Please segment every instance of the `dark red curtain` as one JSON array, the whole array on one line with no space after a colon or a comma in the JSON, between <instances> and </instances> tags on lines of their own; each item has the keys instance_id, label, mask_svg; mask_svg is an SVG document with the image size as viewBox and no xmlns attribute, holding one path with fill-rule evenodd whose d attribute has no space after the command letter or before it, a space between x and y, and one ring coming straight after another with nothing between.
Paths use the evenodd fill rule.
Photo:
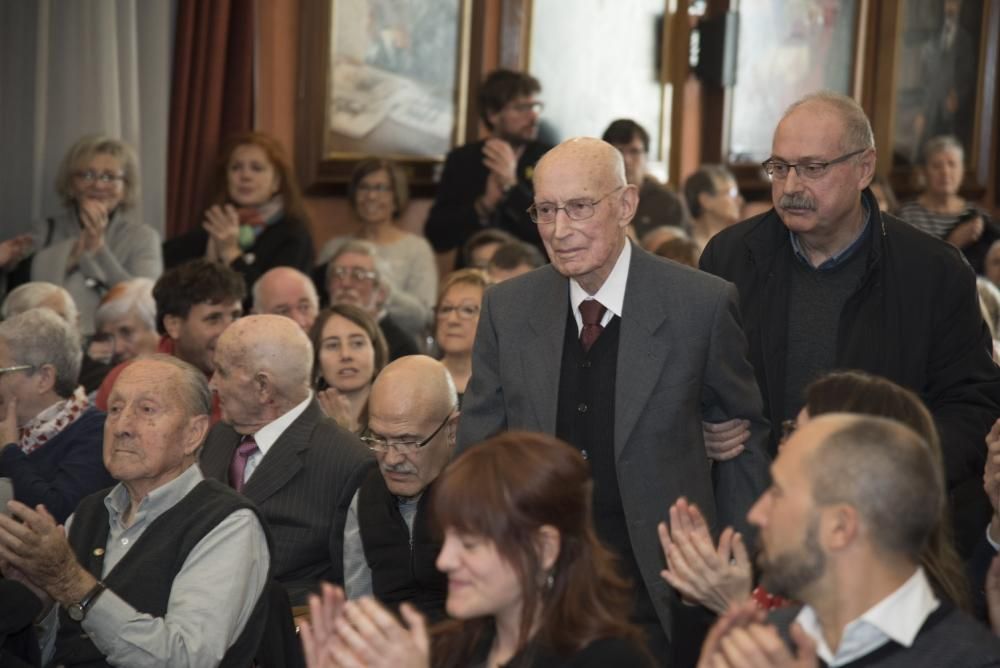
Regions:
<instances>
[{"instance_id":1,"label":"dark red curtain","mask_svg":"<svg viewBox=\"0 0 1000 668\"><path fill-rule=\"evenodd\" d=\"M201 224L214 164L221 142L231 134L251 130L253 126L254 16L254 0L180 0L178 4L170 104L166 234L169 239L190 230Z\"/></svg>"}]
</instances>

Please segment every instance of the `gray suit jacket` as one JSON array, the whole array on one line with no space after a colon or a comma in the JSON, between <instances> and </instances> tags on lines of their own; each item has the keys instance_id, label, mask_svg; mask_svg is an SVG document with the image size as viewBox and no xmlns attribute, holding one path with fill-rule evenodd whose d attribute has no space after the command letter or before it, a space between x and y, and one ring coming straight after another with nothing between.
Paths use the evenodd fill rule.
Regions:
<instances>
[{"instance_id":1,"label":"gray suit jacket","mask_svg":"<svg viewBox=\"0 0 1000 668\"><path fill-rule=\"evenodd\" d=\"M668 508L681 494L697 504L715 528L729 524L746 529L745 515L769 481L766 447L769 431L740 323L735 287L719 278L653 256L633 246L621 321L615 388L614 450L619 484L632 547L650 595L669 638L673 592L658 574L665 566L656 526L668 518ZM458 435L459 451L504 430L520 429L555 434L562 347L570 302L568 280L549 265L491 288L485 293L473 355L473 374L463 399ZM752 435L743 454L727 462L710 465L703 443L702 420L715 422L742 417L752 422Z\"/></svg>"},{"instance_id":2,"label":"gray suit jacket","mask_svg":"<svg viewBox=\"0 0 1000 668\"><path fill-rule=\"evenodd\" d=\"M342 538L347 509L354 494L375 459L356 437L323 415L317 402L313 400L302 414L282 434L259 463L243 490L243 494L256 504L267 524L273 539L272 570L274 578L285 586L293 605L305 605L307 595L321 579L342 584ZM210 431L201 455L200 463L204 476L228 483L228 468L241 438L229 425L219 422Z\"/></svg>"}]
</instances>

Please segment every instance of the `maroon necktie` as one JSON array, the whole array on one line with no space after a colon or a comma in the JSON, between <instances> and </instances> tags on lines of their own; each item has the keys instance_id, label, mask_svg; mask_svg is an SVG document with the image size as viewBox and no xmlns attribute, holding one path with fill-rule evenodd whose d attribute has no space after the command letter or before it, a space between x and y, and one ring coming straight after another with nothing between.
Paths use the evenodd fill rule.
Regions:
<instances>
[{"instance_id":1,"label":"maroon necktie","mask_svg":"<svg viewBox=\"0 0 1000 668\"><path fill-rule=\"evenodd\" d=\"M606 307L596 300L590 299L580 303L579 308L582 318L583 326L580 335L580 342L584 352L588 352L600 335L604 328L600 323L606 311Z\"/></svg>"},{"instance_id":2,"label":"maroon necktie","mask_svg":"<svg viewBox=\"0 0 1000 668\"><path fill-rule=\"evenodd\" d=\"M244 477L245 471L249 457L254 453L258 451L258 447L252 435L247 435L241 442L235 452L229 470L229 478L231 486L238 492L242 492L244 485Z\"/></svg>"}]
</instances>

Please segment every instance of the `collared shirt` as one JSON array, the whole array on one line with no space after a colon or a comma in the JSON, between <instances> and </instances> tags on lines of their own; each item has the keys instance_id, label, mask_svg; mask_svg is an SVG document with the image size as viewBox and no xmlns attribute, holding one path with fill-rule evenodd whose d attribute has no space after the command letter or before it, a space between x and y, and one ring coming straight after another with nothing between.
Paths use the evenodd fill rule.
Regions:
<instances>
[{"instance_id":1,"label":"collared shirt","mask_svg":"<svg viewBox=\"0 0 1000 668\"><path fill-rule=\"evenodd\" d=\"M310 390L309 396L302 402L256 432L253 436L259 450L248 457L244 473L244 483L248 482L251 476L265 455L283 433L306 409L314 397Z\"/></svg>"},{"instance_id":2,"label":"collared shirt","mask_svg":"<svg viewBox=\"0 0 1000 668\"><path fill-rule=\"evenodd\" d=\"M365 556L358 517L359 490L355 493L348 510L345 523L343 547L344 593L349 600L373 594L372 575ZM399 510L410 534L412 551L412 538L414 522L421 494L411 498L396 497Z\"/></svg>"},{"instance_id":3,"label":"collared shirt","mask_svg":"<svg viewBox=\"0 0 1000 668\"><path fill-rule=\"evenodd\" d=\"M159 618L137 611L109 588L96 600L81 624L111 665L216 665L245 626L265 585L270 559L264 531L254 512L247 508L232 513L202 539L191 551L173 581L165 616ZM128 527L122 521L130 505L127 489L119 482L103 500L109 513L110 529L103 565L102 578L124 557L151 523L181 500L204 479L199 467L193 464L177 478L152 491L141 502ZM54 606L45 625L51 629L52 639L59 622ZM65 525L68 533L73 517ZM47 652L54 646L48 642Z\"/></svg>"},{"instance_id":4,"label":"collared shirt","mask_svg":"<svg viewBox=\"0 0 1000 668\"><path fill-rule=\"evenodd\" d=\"M630 241L626 239L624 246L610 274L603 284L595 294L591 295L574 279L570 279L570 289L571 309L577 324L578 332L582 331L583 324L579 306L584 300L592 298L600 302L607 309L600 324L605 327L615 315L622 317L623 306L632 250Z\"/></svg>"},{"instance_id":5,"label":"collared shirt","mask_svg":"<svg viewBox=\"0 0 1000 668\"><path fill-rule=\"evenodd\" d=\"M814 267L806 252L801 245L797 234L789 230L791 244L796 257L807 266L820 271L832 269L838 266L851 257L863 244L871 222L871 213L867 205L863 203L865 222L860 233L846 247L823 262L818 267Z\"/></svg>"},{"instance_id":6,"label":"collared shirt","mask_svg":"<svg viewBox=\"0 0 1000 668\"><path fill-rule=\"evenodd\" d=\"M911 647L927 617L940 605L922 568L918 567L912 576L898 589L846 625L836 652L830 650L823 635L822 628L814 610L809 605L802 608L795 620L816 642L818 655L831 668L847 664L869 654L890 641L894 641L905 647Z\"/></svg>"}]
</instances>

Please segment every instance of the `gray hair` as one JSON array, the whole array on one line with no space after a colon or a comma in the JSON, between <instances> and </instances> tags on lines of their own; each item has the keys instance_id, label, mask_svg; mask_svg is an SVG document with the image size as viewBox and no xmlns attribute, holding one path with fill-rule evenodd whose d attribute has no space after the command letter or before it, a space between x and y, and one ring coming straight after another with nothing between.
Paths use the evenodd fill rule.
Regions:
<instances>
[{"instance_id":1,"label":"gray hair","mask_svg":"<svg viewBox=\"0 0 1000 668\"><path fill-rule=\"evenodd\" d=\"M202 372L192 365L175 356L161 353L140 356L133 362L148 361L166 364L173 367L179 371L181 378L181 385L176 388L182 395L189 417L211 414L212 404L212 394L205 376Z\"/></svg>"},{"instance_id":2,"label":"gray hair","mask_svg":"<svg viewBox=\"0 0 1000 668\"><path fill-rule=\"evenodd\" d=\"M910 428L895 420L871 416L853 416L848 424L832 433L819 446L809 463L814 502L822 505L844 503L854 507L862 517L873 545L887 553L905 556L916 562L934 527L940 520L945 507L944 489L928 443Z\"/></svg>"},{"instance_id":3,"label":"gray hair","mask_svg":"<svg viewBox=\"0 0 1000 668\"><path fill-rule=\"evenodd\" d=\"M305 286L308 294L318 309L319 303L319 299L316 287L311 278L302 272L292 267L284 266L279 266L271 269L260 276L252 285L251 290L253 308L256 313L261 301L261 286L267 277L275 272L285 271L300 278Z\"/></svg>"},{"instance_id":4,"label":"gray hair","mask_svg":"<svg viewBox=\"0 0 1000 668\"><path fill-rule=\"evenodd\" d=\"M376 277L375 281L377 286L385 286L391 283L391 270L386 262L381 258L375 245L371 242L360 239L348 239L333 254L327 264L325 275L325 283L329 285L335 261L344 254L352 253L367 256L373 258Z\"/></svg>"},{"instance_id":5,"label":"gray hair","mask_svg":"<svg viewBox=\"0 0 1000 668\"><path fill-rule=\"evenodd\" d=\"M848 152L863 149L875 149L874 136L870 122L862 107L852 97L827 90L810 93L789 106L782 117L783 119L800 106L816 103L828 107L841 119L844 125L844 131L841 141L841 150Z\"/></svg>"},{"instance_id":6,"label":"gray hair","mask_svg":"<svg viewBox=\"0 0 1000 668\"><path fill-rule=\"evenodd\" d=\"M925 166L927 165L931 157L941 152L949 150L957 153L959 157L959 162L964 162L965 151L961 142L954 135L940 135L927 140L923 147L921 154L921 164Z\"/></svg>"},{"instance_id":7,"label":"gray hair","mask_svg":"<svg viewBox=\"0 0 1000 668\"><path fill-rule=\"evenodd\" d=\"M124 176L124 193L120 207L124 210L135 208L140 193L138 163L134 150L123 141L105 135L89 135L78 140L68 151L61 162L56 176L55 185L56 191L65 206L71 207L76 200L72 183L74 172L85 162L100 154L110 155L121 163Z\"/></svg>"},{"instance_id":8,"label":"gray hair","mask_svg":"<svg viewBox=\"0 0 1000 668\"><path fill-rule=\"evenodd\" d=\"M122 318L133 312L149 330L156 331L156 305L153 295L154 280L149 278L141 277L125 281L114 286L96 312L95 317L95 324L98 329L111 322Z\"/></svg>"},{"instance_id":9,"label":"gray hair","mask_svg":"<svg viewBox=\"0 0 1000 668\"><path fill-rule=\"evenodd\" d=\"M69 292L59 285L42 281L33 281L22 285L16 288L9 293L0 308L0 317L6 320L20 314L40 307L52 294L60 294L63 299L70 324L75 328L77 324L79 315L75 302Z\"/></svg>"},{"instance_id":10,"label":"gray hair","mask_svg":"<svg viewBox=\"0 0 1000 668\"><path fill-rule=\"evenodd\" d=\"M32 374L46 364L51 365L55 371L54 391L63 398L71 396L77 387L82 357L82 349L78 331L52 311L45 308L37 308L23 312L0 323L0 337L8 348L13 364L32 365Z\"/></svg>"}]
</instances>

